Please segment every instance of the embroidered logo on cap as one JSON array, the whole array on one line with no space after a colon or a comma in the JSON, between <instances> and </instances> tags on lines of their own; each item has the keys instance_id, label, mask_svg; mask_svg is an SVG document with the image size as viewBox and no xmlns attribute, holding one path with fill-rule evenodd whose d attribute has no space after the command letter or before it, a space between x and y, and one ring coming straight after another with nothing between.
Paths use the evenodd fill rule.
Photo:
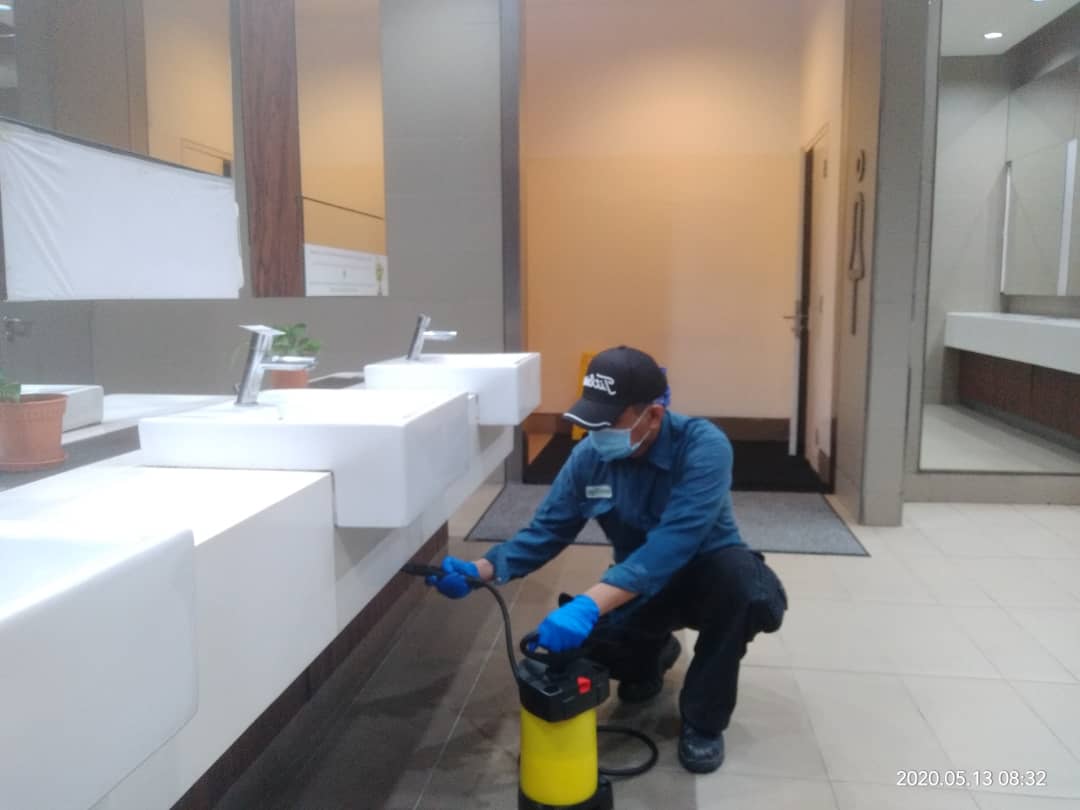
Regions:
<instances>
[{"instance_id":1,"label":"embroidered logo on cap","mask_svg":"<svg viewBox=\"0 0 1080 810\"><path fill-rule=\"evenodd\" d=\"M590 388L604 392L612 396L617 395L614 386L615 379L609 376L595 373L591 373L585 377L583 384L584 388Z\"/></svg>"}]
</instances>

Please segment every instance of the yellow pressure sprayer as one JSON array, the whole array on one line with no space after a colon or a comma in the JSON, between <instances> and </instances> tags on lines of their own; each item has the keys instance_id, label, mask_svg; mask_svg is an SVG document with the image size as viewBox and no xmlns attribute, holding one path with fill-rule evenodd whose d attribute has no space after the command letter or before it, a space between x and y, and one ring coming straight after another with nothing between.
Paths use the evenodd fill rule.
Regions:
<instances>
[{"instance_id":1,"label":"yellow pressure sprayer","mask_svg":"<svg viewBox=\"0 0 1080 810\"><path fill-rule=\"evenodd\" d=\"M503 617L507 654L518 686L521 705L520 720L519 810L614 810L613 786L607 777L631 777L645 772L655 765L659 755L655 744L646 734L623 726L597 725L597 709L609 696L609 675L605 668L587 658L587 647L556 653L536 649L537 636L534 632L521 639L520 650L524 657L518 663L513 646L509 611L498 589L482 580L464 577L470 587L487 589L496 598ZM634 737L647 745L651 756L643 764L621 769L601 768L598 762L598 732L616 733ZM433 566L408 564L401 570L410 575L443 577L446 572Z\"/></svg>"}]
</instances>

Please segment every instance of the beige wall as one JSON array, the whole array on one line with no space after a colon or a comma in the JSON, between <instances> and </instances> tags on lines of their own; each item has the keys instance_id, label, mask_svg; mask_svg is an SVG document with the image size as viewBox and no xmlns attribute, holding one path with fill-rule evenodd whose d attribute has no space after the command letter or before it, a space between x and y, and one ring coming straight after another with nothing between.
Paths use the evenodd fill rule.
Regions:
<instances>
[{"instance_id":1,"label":"beige wall","mask_svg":"<svg viewBox=\"0 0 1080 810\"><path fill-rule=\"evenodd\" d=\"M143 0L146 61L146 89L150 154L160 159L204 169L212 167L214 154L229 157L233 155L233 120L228 3L217 0L189 0L179 3L168 0Z\"/></svg>"},{"instance_id":2,"label":"beige wall","mask_svg":"<svg viewBox=\"0 0 1080 810\"><path fill-rule=\"evenodd\" d=\"M663 0L529 0L525 3L522 148L528 348L544 354L543 411L562 411L576 395L579 353L623 342L641 346L669 367L676 409L695 414L781 418L791 415L794 344L785 320L794 299L800 235L801 17L783 0L744 5L684 0L677 15Z\"/></svg>"},{"instance_id":3,"label":"beige wall","mask_svg":"<svg viewBox=\"0 0 1080 810\"><path fill-rule=\"evenodd\" d=\"M379 0L296 0L296 28L303 195L384 218L379 220L309 202L304 207L305 241L382 254L386 254L382 81L380 62Z\"/></svg>"}]
</instances>

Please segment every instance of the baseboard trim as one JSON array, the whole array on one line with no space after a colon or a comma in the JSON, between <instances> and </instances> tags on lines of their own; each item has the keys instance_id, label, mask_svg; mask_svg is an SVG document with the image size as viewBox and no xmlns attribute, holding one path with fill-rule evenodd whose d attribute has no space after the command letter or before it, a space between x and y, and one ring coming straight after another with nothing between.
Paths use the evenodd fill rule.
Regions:
<instances>
[{"instance_id":1,"label":"baseboard trim","mask_svg":"<svg viewBox=\"0 0 1080 810\"><path fill-rule=\"evenodd\" d=\"M416 578L399 573L377 594L345 628L221 756L174 806L172 810L209 810L218 804L232 786L327 682L357 648L363 644L371 649L373 660L392 640L400 621L382 621L392 612L399 612L404 601L418 601L424 594L424 584ZM448 542L448 527L445 523L421 548L412 558L412 562L427 564L445 552Z\"/></svg>"},{"instance_id":2,"label":"baseboard trim","mask_svg":"<svg viewBox=\"0 0 1080 810\"><path fill-rule=\"evenodd\" d=\"M732 441L788 441L789 421L785 419L741 417L705 417L721 428ZM565 435L571 432L571 423L562 417L561 413L536 412L529 416L523 424L523 430L530 434L555 435Z\"/></svg>"}]
</instances>

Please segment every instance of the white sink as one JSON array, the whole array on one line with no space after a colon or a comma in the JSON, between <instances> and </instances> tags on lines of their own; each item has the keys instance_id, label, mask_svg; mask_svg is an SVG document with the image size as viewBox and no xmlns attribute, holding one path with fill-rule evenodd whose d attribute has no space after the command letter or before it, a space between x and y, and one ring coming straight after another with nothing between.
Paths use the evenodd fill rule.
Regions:
<instances>
[{"instance_id":1,"label":"white sink","mask_svg":"<svg viewBox=\"0 0 1080 810\"><path fill-rule=\"evenodd\" d=\"M197 709L193 537L188 530L152 536L32 522L0 521L0 729L0 808L83 809L93 805L190 720Z\"/></svg>"},{"instance_id":2,"label":"white sink","mask_svg":"<svg viewBox=\"0 0 1080 810\"><path fill-rule=\"evenodd\" d=\"M481 425L511 426L520 424L540 405L540 355L536 353L507 353L503 354L423 354L417 362L399 358L364 366L366 387L373 389L438 389L476 394L478 401L478 418Z\"/></svg>"},{"instance_id":3,"label":"white sink","mask_svg":"<svg viewBox=\"0 0 1080 810\"><path fill-rule=\"evenodd\" d=\"M64 394L68 400L63 420L63 432L101 423L103 418L104 398L102 387L93 385L33 385L23 384L22 394Z\"/></svg>"},{"instance_id":4,"label":"white sink","mask_svg":"<svg viewBox=\"0 0 1080 810\"><path fill-rule=\"evenodd\" d=\"M140 420L139 429L143 464L155 466L330 471L333 475L336 525L348 527L394 528L408 525L468 468L469 445L468 397L464 394L433 391L301 390L262 391L256 406L238 406L230 402L176 414Z\"/></svg>"}]
</instances>

